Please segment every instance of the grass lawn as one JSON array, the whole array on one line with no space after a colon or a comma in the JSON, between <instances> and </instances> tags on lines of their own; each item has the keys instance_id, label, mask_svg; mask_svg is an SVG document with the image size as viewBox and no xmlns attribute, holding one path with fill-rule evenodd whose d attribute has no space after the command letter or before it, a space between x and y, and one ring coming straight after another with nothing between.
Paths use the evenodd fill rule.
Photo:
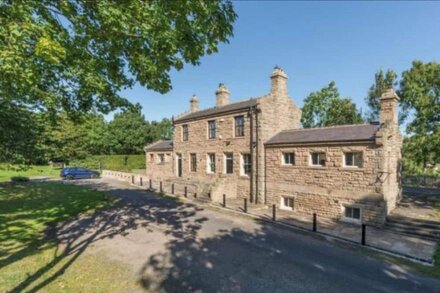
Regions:
<instances>
[{"instance_id":1,"label":"grass lawn","mask_svg":"<svg viewBox=\"0 0 440 293\"><path fill-rule=\"evenodd\" d=\"M111 261L103 256L84 253L79 249L73 249L67 252L65 247L59 246L45 233L46 229L55 223L68 219L79 214L89 213L113 204L114 200L103 193L90 188L64 184L52 183L28 183L20 184L0 183L0 292L32 292L40 290L46 292L109 292L122 291L135 284L127 267L117 262Z\"/></svg>"},{"instance_id":2,"label":"grass lawn","mask_svg":"<svg viewBox=\"0 0 440 293\"><path fill-rule=\"evenodd\" d=\"M9 181L12 177L16 176L35 177L59 177L60 172L61 170L57 168L53 168L49 166L37 166L33 165L29 166L18 165L0 164L0 182Z\"/></svg>"}]
</instances>

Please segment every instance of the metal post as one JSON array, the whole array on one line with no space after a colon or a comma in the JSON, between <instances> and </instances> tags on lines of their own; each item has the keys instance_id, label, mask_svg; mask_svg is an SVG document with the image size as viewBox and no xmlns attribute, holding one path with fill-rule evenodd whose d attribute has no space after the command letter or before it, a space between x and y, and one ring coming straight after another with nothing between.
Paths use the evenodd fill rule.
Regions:
<instances>
[{"instance_id":1,"label":"metal post","mask_svg":"<svg viewBox=\"0 0 440 293\"><path fill-rule=\"evenodd\" d=\"M276 206L277 205L273 204L272 209L272 220L275 221L276 221Z\"/></svg>"},{"instance_id":2,"label":"metal post","mask_svg":"<svg viewBox=\"0 0 440 293\"><path fill-rule=\"evenodd\" d=\"M131 179L133 185L134 183L134 176L132 175L131 177L132 181Z\"/></svg>"},{"instance_id":3,"label":"metal post","mask_svg":"<svg viewBox=\"0 0 440 293\"><path fill-rule=\"evenodd\" d=\"M247 213L247 198L244 198L244 212Z\"/></svg>"},{"instance_id":4,"label":"metal post","mask_svg":"<svg viewBox=\"0 0 440 293\"><path fill-rule=\"evenodd\" d=\"M149 179L149 189L152 189L152 181L153 180Z\"/></svg>"},{"instance_id":5,"label":"metal post","mask_svg":"<svg viewBox=\"0 0 440 293\"><path fill-rule=\"evenodd\" d=\"M194 198L197 198L197 192L194 193Z\"/></svg>"},{"instance_id":6,"label":"metal post","mask_svg":"<svg viewBox=\"0 0 440 293\"><path fill-rule=\"evenodd\" d=\"M223 194L223 207L226 207L226 196L227 195Z\"/></svg>"},{"instance_id":7,"label":"metal post","mask_svg":"<svg viewBox=\"0 0 440 293\"><path fill-rule=\"evenodd\" d=\"M160 181L160 192L162 193L163 192L162 181Z\"/></svg>"},{"instance_id":8,"label":"metal post","mask_svg":"<svg viewBox=\"0 0 440 293\"><path fill-rule=\"evenodd\" d=\"M208 198L211 199L211 192L208 193Z\"/></svg>"},{"instance_id":9,"label":"metal post","mask_svg":"<svg viewBox=\"0 0 440 293\"><path fill-rule=\"evenodd\" d=\"M184 191L184 197L187 197L187 186L185 186Z\"/></svg>"},{"instance_id":10,"label":"metal post","mask_svg":"<svg viewBox=\"0 0 440 293\"><path fill-rule=\"evenodd\" d=\"M362 236L361 243L362 245L366 245L366 225L364 224L362 224Z\"/></svg>"},{"instance_id":11,"label":"metal post","mask_svg":"<svg viewBox=\"0 0 440 293\"><path fill-rule=\"evenodd\" d=\"M140 177L140 186L143 186L143 177Z\"/></svg>"},{"instance_id":12,"label":"metal post","mask_svg":"<svg viewBox=\"0 0 440 293\"><path fill-rule=\"evenodd\" d=\"M313 213L313 232L316 232L317 230L317 217L316 213Z\"/></svg>"},{"instance_id":13,"label":"metal post","mask_svg":"<svg viewBox=\"0 0 440 293\"><path fill-rule=\"evenodd\" d=\"M172 183L172 188L171 192L174 196L174 183Z\"/></svg>"}]
</instances>

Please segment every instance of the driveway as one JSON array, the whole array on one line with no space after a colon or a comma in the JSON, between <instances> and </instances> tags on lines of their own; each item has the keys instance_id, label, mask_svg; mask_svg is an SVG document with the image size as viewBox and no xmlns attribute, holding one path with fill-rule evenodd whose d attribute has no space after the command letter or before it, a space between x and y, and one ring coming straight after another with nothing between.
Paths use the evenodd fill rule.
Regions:
<instances>
[{"instance_id":1,"label":"driveway","mask_svg":"<svg viewBox=\"0 0 440 293\"><path fill-rule=\"evenodd\" d=\"M276 227L272 225L243 217L236 216L163 197L129 186L123 183L106 179L77 181L73 184L90 185L108 192L122 199L115 208L87 217L83 217L59 227L54 236L58 237L61 243L90 243L85 249L87 253L98 254L128 264L143 290L151 292L352 292L440 292L440 280L421 275L402 266L388 263L373 258L340 243L334 243L311 235Z\"/></svg>"}]
</instances>

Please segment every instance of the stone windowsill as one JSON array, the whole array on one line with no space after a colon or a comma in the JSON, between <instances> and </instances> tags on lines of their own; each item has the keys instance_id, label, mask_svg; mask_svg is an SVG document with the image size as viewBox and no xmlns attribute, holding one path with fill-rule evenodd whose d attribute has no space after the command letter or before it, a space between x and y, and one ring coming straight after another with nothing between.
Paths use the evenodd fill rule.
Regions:
<instances>
[{"instance_id":1,"label":"stone windowsill","mask_svg":"<svg viewBox=\"0 0 440 293\"><path fill-rule=\"evenodd\" d=\"M327 170L330 168L327 166L321 166L309 165L308 164L307 169L322 170Z\"/></svg>"},{"instance_id":2,"label":"stone windowsill","mask_svg":"<svg viewBox=\"0 0 440 293\"><path fill-rule=\"evenodd\" d=\"M349 167L345 166L343 167L339 167L338 170L341 171L361 171L361 172L365 171L365 168L361 167L363 168L355 167Z\"/></svg>"}]
</instances>

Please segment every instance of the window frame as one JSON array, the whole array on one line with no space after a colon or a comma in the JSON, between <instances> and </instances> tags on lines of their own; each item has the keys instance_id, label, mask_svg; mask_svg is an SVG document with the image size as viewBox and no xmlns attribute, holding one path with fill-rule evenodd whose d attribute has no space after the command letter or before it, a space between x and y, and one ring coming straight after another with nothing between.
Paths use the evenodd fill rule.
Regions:
<instances>
[{"instance_id":1,"label":"window frame","mask_svg":"<svg viewBox=\"0 0 440 293\"><path fill-rule=\"evenodd\" d=\"M364 159L363 158L363 152L361 151L351 151L347 152L344 152L343 155L343 166L349 168L363 168ZM353 164L352 165L348 165L347 162L347 155L352 155L352 159L351 159ZM359 160L359 158L358 156L356 160L356 155L360 155L360 164L356 164L357 160Z\"/></svg>"},{"instance_id":2,"label":"window frame","mask_svg":"<svg viewBox=\"0 0 440 293\"><path fill-rule=\"evenodd\" d=\"M280 209L286 210L293 211L295 206L295 201L294 197L290 196L281 196L280 203ZM287 199L287 202L291 202L292 205L290 207L289 203L288 205L285 204L286 202Z\"/></svg>"},{"instance_id":3,"label":"window frame","mask_svg":"<svg viewBox=\"0 0 440 293\"><path fill-rule=\"evenodd\" d=\"M234 137L244 137L245 135L245 122L244 115L234 116ZM239 124L236 122L240 119L242 122L243 123Z\"/></svg>"},{"instance_id":4,"label":"window frame","mask_svg":"<svg viewBox=\"0 0 440 293\"><path fill-rule=\"evenodd\" d=\"M294 166L295 164L295 153L293 152L283 152L282 155L282 165L289 166ZM286 162L286 155L291 155L292 159L291 157L291 162L289 163Z\"/></svg>"},{"instance_id":5,"label":"window frame","mask_svg":"<svg viewBox=\"0 0 440 293\"><path fill-rule=\"evenodd\" d=\"M252 158L250 154L248 153L243 153L245 154L241 154L241 163L240 170L241 168L240 174L241 176L245 176L250 177L250 176L252 172ZM246 162L245 157L250 159ZM248 169L248 173L247 171Z\"/></svg>"},{"instance_id":6,"label":"window frame","mask_svg":"<svg viewBox=\"0 0 440 293\"><path fill-rule=\"evenodd\" d=\"M190 172L195 172L193 173L197 172L197 154L195 153L190 153Z\"/></svg>"},{"instance_id":7,"label":"window frame","mask_svg":"<svg viewBox=\"0 0 440 293\"><path fill-rule=\"evenodd\" d=\"M229 175L234 173L234 161L233 153L231 152L226 152L228 153L224 153L224 166L225 166L224 170L224 174L228 174ZM231 169L229 170L228 167L228 162L232 163L231 164ZM227 171L231 171L229 172Z\"/></svg>"},{"instance_id":8,"label":"window frame","mask_svg":"<svg viewBox=\"0 0 440 293\"><path fill-rule=\"evenodd\" d=\"M208 153L207 156L207 173L210 174L215 174L216 170L216 161L215 163L216 158L215 153ZM212 161L211 156L213 156L213 160Z\"/></svg>"},{"instance_id":9,"label":"window frame","mask_svg":"<svg viewBox=\"0 0 440 293\"><path fill-rule=\"evenodd\" d=\"M217 135L217 133L216 120L209 120L208 123L208 139L216 139ZM212 124L215 127L211 127Z\"/></svg>"},{"instance_id":10,"label":"window frame","mask_svg":"<svg viewBox=\"0 0 440 293\"><path fill-rule=\"evenodd\" d=\"M362 207L354 205L343 205L342 214L342 219L345 221L354 223L358 223L358 224L362 223L362 213L363 215ZM355 209L359 210L359 218L355 218L354 215L355 214L354 211ZM351 215L347 216L347 211L350 210L351 210L350 214Z\"/></svg>"},{"instance_id":11,"label":"window frame","mask_svg":"<svg viewBox=\"0 0 440 293\"><path fill-rule=\"evenodd\" d=\"M184 124L183 126L182 124L182 141L188 141L189 139L189 128L188 124Z\"/></svg>"},{"instance_id":12,"label":"window frame","mask_svg":"<svg viewBox=\"0 0 440 293\"><path fill-rule=\"evenodd\" d=\"M310 160L309 165L315 167L325 167L326 165L326 154L325 152L321 152L317 151L319 152L310 152ZM313 159L313 155L318 155L317 159L318 163L319 164L314 164ZM321 158L320 160L320 155L324 155L324 164L320 164L320 163L322 160Z\"/></svg>"},{"instance_id":13,"label":"window frame","mask_svg":"<svg viewBox=\"0 0 440 293\"><path fill-rule=\"evenodd\" d=\"M157 162L160 164L164 164L165 162L165 154L163 153L159 153L158 156L159 161Z\"/></svg>"}]
</instances>

